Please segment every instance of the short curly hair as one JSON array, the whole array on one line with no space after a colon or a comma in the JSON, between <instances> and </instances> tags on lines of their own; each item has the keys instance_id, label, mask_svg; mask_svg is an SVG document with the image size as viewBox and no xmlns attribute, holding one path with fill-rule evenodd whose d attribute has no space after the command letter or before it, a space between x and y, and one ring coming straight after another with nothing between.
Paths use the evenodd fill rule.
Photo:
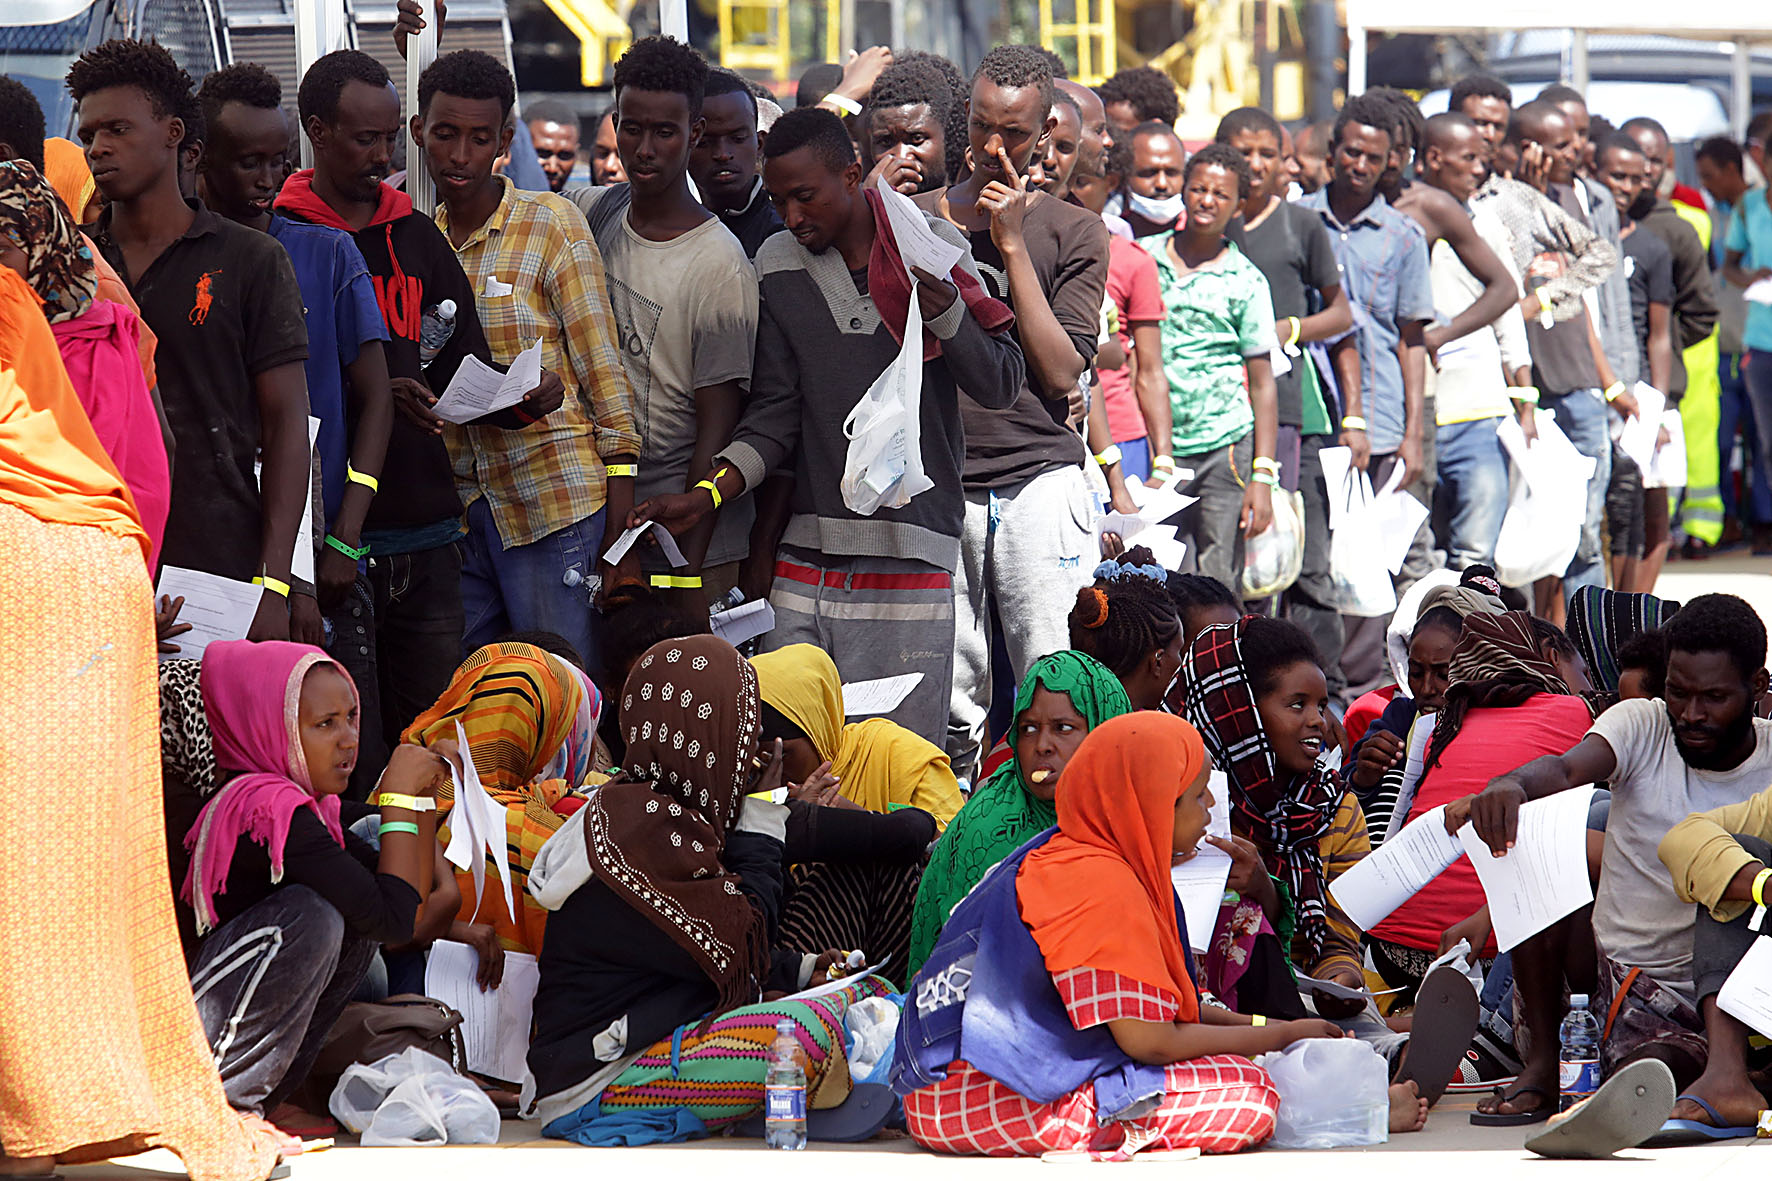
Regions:
<instances>
[{"instance_id":1,"label":"short curly hair","mask_svg":"<svg viewBox=\"0 0 1772 1181\"><path fill-rule=\"evenodd\" d=\"M1389 86L1373 87L1367 94L1377 98L1389 105L1393 113L1395 128L1393 132L1397 144L1413 152L1423 148L1425 119L1417 102L1404 91Z\"/></svg>"},{"instance_id":2,"label":"short curly hair","mask_svg":"<svg viewBox=\"0 0 1772 1181\"><path fill-rule=\"evenodd\" d=\"M703 55L692 47L667 36L650 36L634 42L616 63L613 74L613 87L617 99L624 88L682 95L687 101L691 120L698 119L705 96L709 67Z\"/></svg>"},{"instance_id":3,"label":"short curly hair","mask_svg":"<svg viewBox=\"0 0 1772 1181\"><path fill-rule=\"evenodd\" d=\"M879 75L868 98L867 111L920 104L928 105L936 122L946 127L949 115L955 104L956 95L943 73L929 60L918 60L907 62L896 61Z\"/></svg>"},{"instance_id":4,"label":"short curly hair","mask_svg":"<svg viewBox=\"0 0 1772 1181\"><path fill-rule=\"evenodd\" d=\"M1512 91L1508 84L1490 75L1478 74L1467 75L1456 82L1450 89L1448 110L1461 111L1466 100L1474 97L1499 100L1511 108L1514 104Z\"/></svg>"},{"instance_id":5,"label":"short curly hair","mask_svg":"<svg viewBox=\"0 0 1772 1181\"><path fill-rule=\"evenodd\" d=\"M76 104L97 91L123 86L134 86L149 98L154 115L161 119L185 116L193 88L193 80L165 48L152 40L113 39L100 44L77 58L66 74L66 85Z\"/></svg>"},{"instance_id":6,"label":"short curly hair","mask_svg":"<svg viewBox=\"0 0 1772 1181\"><path fill-rule=\"evenodd\" d=\"M821 107L798 107L785 113L776 122L764 142L763 153L765 160L775 159L801 148L809 148L834 172L839 172L856 162L854 145L841 119L833 113Z\"/></svg>"},{"instance_id":7,"label":"short curly hair","mask_svg":"<svg viewBox=\"0 0 1772 1181\"><path fill-rule=\"evenodd\" d=\"M299 118L305 127L310 118L318 118L326 125L333 125L337 119L339 102L344 87L353 80L379 89L391 85L391 79L385 67L375 58L358 50L344 49L325 54L311 65L300 81L297 98Z\"/></svg>"},{"instance_id":8,"label":"short curly hair","mask_svg":"<svg viewBox=\"0 0 1772 1181\"><path fill-rule=\"evenodd\" d=\"M246 62L229 65L206 76L196 96L205 125L213 125L227 102L236 101L255 109L277 109L282 103L282 89L279 80L264 67L255 63Z\"/></svg>"},{"instance_id":9,"label":"short curly hair","mask_svg":"<svg viewBox=\"0 0 1772 1181\"><path fill-rule=\"evenodd\" d=\"M758 111L758 96L751 83L736 72L724 68L709 67L704 88L704 99L734 94L744 94L749 100L749 104L755 118Z\"/></svg>"},{"instance_id":10,"label":"short curly hair","mask_svg":"<svg viewBox=\"0 0 1772 1181\"><path fill-rule=\"evenodd\" d=\"M1238 188L1237 194L1239 201L1248 193L1253 184L1252 176L1246 160L1240 152L1226 144L1214 142L1203 147L1187 160L1183 172L1184 185L1198 167L1207 166L1219 166L1236 177Z\"/></svg>"},{"instance_id":11,"label":"short curly hair","mask_svg":"<svg viewBox=\"0 0 1772 1181\"><path fill-rule=\"evenodd\" d=\"M507 119L515 104L515 84L509 70L495 58L479 50L461 49L439 56L420 75L418 90L418 109L421 114L427 111L431 100L438 93L471 100L495 100L500 104L501 118Z\"/></svg>"},{"instance_id":12,"label":"short curly hair","mask_svg":"<svg viewBox=\"0 0 1772 1181\"><path fill-rule=\"evenodd\" d=\"M1025 45L1004 45L992 49L981 61L973 77L974 86L982 78L1000 87L1009 88L1035 87L1039 95L1041 107L1037 117L1043 121L1050 112L1054 97L1053 75L1049 63L1034 47Z\"/></svg>"},{"instance_id":13,"label":"short curly hair","mask_svg":"<svg viewBox=\"0 0 1772 1181\"><path fill-rule=\"evenodd\" d=\"M894 68L916 62L926 63L938 72L949 88L952 98L944 124L944 137L946 174L950 182L956 182L966 174L966 155L968 148L968 120L965 99L969 93L968 81L957 66L945 56L924 51L894 52Z\"/></svg>"},{"instance_id":14,"label":"short curly hair","mask_svg":"<svg viewBox=\"0 0 1772 1181\"><path fill-rule=\"evenodd\" d=\"M1055 80L1068 77L1068 67L1061 56L1051 49L1035 44L1028 44L1027 47L1040 56L1045 60Z\"/></svg>"},{"instance_id":15,"label":"short curly hair","mask_svg":"<svg viewBox=\"0 0 1772 1181\"><path fill-rule=\"evenodd\" d=\"M1750 682L1766 663L1768 648L1768 629L1750 604L1735 595L1712 593L1689 600L1662 627L1670 655L1675 652L1694 653L1725 652L1744 682Z\"/></svg>"},{"instance_id":16,"label":"short curly hair","mask_svg":"<svg viewBox=\"0 0 1772 1181\"><path fill-rule=\"evenodd\" d=\"M45 117L41 106L34 94L25 85L6 75L0 73L0 141L9 145L19 158L31 163L41 174L44 169Z\"/></svg>"},{"instance_id":17,"label":"short curly hair","mask_svg":"<svg viewBox=\"0 0 1772 1181\"><path fill-rule=\"evenodd\" d=\"M1132 106L1139 122L1154 120L1172 124L1178 119L1180 111L1179 98L1173 83L1167 75L1149 66L1123 68L1102 84L1098 91L1105 105L1123 101Z\"/></svg>"},{"instance_id":18,"label":"short curly hair","mask_svg":"<svg viewBox=\"0 0 1772 1181\"><path fill-rule=\"evenodd\" d=\"M1389 101L1378 95L1368 93L1348 98L1335 120L1331 142L1332 146L1341 142L1345 128L1353 125L1374 127L1385 132L1387 137L1396 138L1399 115Z\"/></svg>"}]
</instances>

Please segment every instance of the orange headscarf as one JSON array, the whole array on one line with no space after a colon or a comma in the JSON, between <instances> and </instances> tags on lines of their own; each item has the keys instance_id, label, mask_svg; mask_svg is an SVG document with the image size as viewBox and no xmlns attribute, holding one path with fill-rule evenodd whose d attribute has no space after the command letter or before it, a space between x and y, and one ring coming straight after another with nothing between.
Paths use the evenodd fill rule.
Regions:
<instances>
[{"instance_id":1,"label":"orange headscarf","mask_svg":"<svg viewBox=\"0 0 1772 1181\"><path fill-rule=\"evenodd\" d=\"M82 148L77 144L63 138L51 137L44 140L44 176L66 204L76 224L79 224L95 191L95 183Z\"/></svg>"},{"instance_id":2,"label":"orange headscarf","mask_svg":"<svg viewBox=\"0 0 1772 1181\"><path fill-rule=\"evenodd\" d=\"M35 292L12 269L0 266L0 499L46 522L94 526L140 541L146 559L149 543L127 488L106 454L66 374L54 336Z\"/></svg>"},{"instance_id":3,"label":"orange headscarf","mask_svg":"<svg viewBox=\"0 0 1772 1181\"><path fill-rule=\"evenodd\" d=\"M1090 731L1064 770L1057 795L1058 834L1025 858L1016 884L1021 914L1052 973L1085 967L1112 971L1169 992L1179 1000L1181 1021L1198 1020L1198 1003L1175 916L1176 901L1170 874L1175 801L1208 763L1204 743L1194 727L1176 716L1143 710L1113 718Z\"/></svg>"}]
</instances>

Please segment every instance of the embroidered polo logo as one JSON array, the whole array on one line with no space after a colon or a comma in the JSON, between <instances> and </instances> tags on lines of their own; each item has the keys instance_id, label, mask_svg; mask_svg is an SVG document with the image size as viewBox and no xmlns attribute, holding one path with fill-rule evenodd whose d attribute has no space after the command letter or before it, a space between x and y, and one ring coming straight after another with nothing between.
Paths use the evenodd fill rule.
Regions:
<instances>
[{"instance_id":1,"label":"embroidered polo logo","mask_svg":"<svg viewBox=\"0 0 1772 1181\"><path fill-rule=\"evenodd\" d=\"M203 325L213 304L213 276L223 273L221 269L200 274L195 285L195 300L192 308L188 315L189 322L194 325Z\"/></svg>"}]
</instances>

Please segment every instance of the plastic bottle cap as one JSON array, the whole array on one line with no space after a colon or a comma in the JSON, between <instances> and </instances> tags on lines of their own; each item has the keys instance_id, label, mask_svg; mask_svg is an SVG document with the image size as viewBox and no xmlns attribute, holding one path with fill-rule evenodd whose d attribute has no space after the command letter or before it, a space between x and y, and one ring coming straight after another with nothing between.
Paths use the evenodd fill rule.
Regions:
<instances>
[{"instance_id":1,"label":"plastic bottle cap","mask_svg":"<svg viewBox=\"0 0 1772 1181\"><path fill-rule=\"evenodd\" d=\"M795 1023L790 1019L783 1018L776 1023L776 1028L778 1033L793 1034L795 1027Z\"/></svg>"},{"instance_id":2,"label":"plastic bottle cap","mask_svg":"<svg viewBox=\"0 0 1772 1181\"><path fill-rule=\"evenodd\" d=\"M451 299L445 299L437 305L439 314L444 320L449 320L454 318L457 311L457 307L455 301Z\"/></svg>"},{"instance_id":3,"label":"plastic bottle cap","mask_svg":"<svg viewBox=\"0 0 1772 1181\"><path fill-rule=\"evenodd\" d=\"M1572 1008L1586 1008L1589 1003L1589 998L1587 994L1572 994L1570 1000Z\"/></svg>"}]
</instances>

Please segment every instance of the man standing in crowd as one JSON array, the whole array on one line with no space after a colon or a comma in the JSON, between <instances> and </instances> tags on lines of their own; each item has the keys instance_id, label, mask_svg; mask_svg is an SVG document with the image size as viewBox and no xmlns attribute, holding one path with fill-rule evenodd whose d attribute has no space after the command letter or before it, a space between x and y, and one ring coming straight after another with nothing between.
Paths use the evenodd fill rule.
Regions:
<instances>
[{"instance_id":1,"label":"man standing in crowd","mask_svg":"<svg viewBox=\"0 0 1772 1181\"><path fill-rule=\"evenodd\" d=\"M616 325L643 435L635 495L641 499L691 491L732 435L750 378L757 320L757 284L743 248L721 221L690 195L687 170L702 127L703 86L711 72L699 52L672 39L658 37L639 40L616 62L617 141L629 183L575 192L603 257ZM674 571L651 551L642 559L654 586L682 590L681 605L692 618L735 586L753 521L752 505L742 500L701 521L679 540L687 566Z\"/></svg>"},{"instance_id":2,"label":"man standing in crowd","mask_svg":"<svg viewBox=\"0 0 1772 1181\"><path fill-rule=\"evenodd\" d=\"M1154 121L1173 127L1180 114L1179 99L1174 85L1165 74L1149 66L1123 68L1102 84L1099 91L1108 121L1116 137L1128 133L1141 124Z\"/></svg>"},{"instance_id":3,"label":"man standing in crowd","mask_svg":"<svg viewBox=\"0 0 1772 1181\"><path fill-rule=\"evenodd\" d=\"M1758 460L1744 481L1760 489L1772 483L1772 471L1767 470L1772 458L1772 304L1749 300L1744 314L1742 368L1747 404L1751 407L1752 423L1750 430L1757 444L1745 452ZM1725 240L1724 276L1741 291L1772 277L1772 190L1765 186L1738 192ZM1772 514L1758 520L1755 533L1755 553L1763 552L1766 540L1772 540ZM1725 436L1720 442L1726 449L1733 440Z\"/></svg>"},{"instance_id":4,"label":"man standing in crowd","mask_svg":"<svg viewBox=\"0 0 1772 1181\"><path fill-rule=\"evenodd\" d=\"M323 541L315 557L317 596L332 628L327 647L360 685L360 725L370 739L353 772L354 789L365 797L385 765L374 661L373 592L361 565L369 550L362 541L363 524L379 484L394 412L383 343L389 338L366 264L350 236L340 230L293 220L272 210L272 200L283 179L289 137L279 81L260 65L240 62L208 75L198 95L207 135L197 186L206 206L234 222L271 235L286 249L305 303L310 353L305 368L310 416L320 420L316 448L321 478Z\"/></svg>"},{"instance_id":5,"label":"man standing in crowd","mask_svg":"<svg viewBox=\"0 0 1772 1181\"><path fill-rule=\"evenodd\" d=\"M617 149L614 122L614 110L612 106L599 117L592 145L591 164L591 181L593 185L605 185L619 183L628 179L621 166Z\"/></svg>"},{"instance_id":6,"label":"man standing in crowd","mask_svg":"<svg viewBox=\"0 0 1772 1181\"><path fill-rule=\"evenodd\" d=\"M1180 226L1185 217L1183 183L1186 149L1170 125L1152 121L1122 134L1132 147L1132 169L1126 179L1125 202L1122 213L1135 239L1165 232Z\"/></svg>"},{"instance_id":7,"label":"man standing in crowd","mask_svg":"<svg viewBox=\"0 0 1772 1181\"><path fill-rule=\"evenodd\" d=\"M298 93L298 115L313 150L314 168L293 173L277 193L274 210L283 217L350 233L367 267L387 333L385 357L396 409L376 487L350 481L371 495L358 545L368 547L367 574L373 597L373 654L380 721L379 738L390 751L406 727L443 692L462 656L461 507L440 425L427 408L448 385L464 356L490 360L471 285L433 221L413 208L409 197L385 183L396 143L405 134L400 99L384 66L356 49L323 55L304 75ZM426 318L447 301L455 305L453 327L427 362L419 340ZM374 757L374 731L364 722L367 757Z\"/></svg>"},{"instance_id":8,"label":"man standing in crowd","mask_svg":"<svg viewBox=\"0 0 1772 1181\"><path fill-rule=\"evenodd\" d=\"M754 257L764 241L784 227L759 176L758 101L743 78L725 69L710 69L707 76L701 110L702 132L690 150L688 169L704 207L713 212L739 242L747 257Z\"/></svg>"},{"instance_id":9,"label":"man standing in crowd","mask_svg":"<svg viewBox=\"0 0 1772 1181\"><path fill-rule=\"evenodd\" d=\"M248 638L320 641L323 634L311 587L291 588L291 561L310 482L304 362L309 350L301 294L286 253L270 238L229 221L180 194L177 172L187 125L177 112L194 107L190 79L165 49L153 43L113 39L80 56L69 69L67 85L78 107L79 135L106 205L92 234L96 245L127 284L159 342L156 360L160 393L178 450L161 559L166 565L198 569L264 587ZM308 603L291 602L295 588ZM253 470L262 457L262 481Z\"/></svg>"},{"instance_id":10,"label":"man standing in crowd","mask_svg":"<svg viewBox=\"0 0 1772 1181\"><path fill-rule=\"evenodd\" d=\"M488 425L446 426L458 486L468 507L462 582L466 653L512 630L546 630L562 635L591 669L598 665L590 609L598 572L609 586L639 579L631 551L618 570L602 560L632 507L633 471L640 448L631 384L618 356L601 260L578 209L558 195L523 192L492 170L493 159L508 146L515 85L504 66L480 51L460 50L438 57L420 77L418 113L411 120L412 135L436 183L439 201L436 218L471 281L494 360L507 366L539 338L543 385L516 414L531 421L518 431Z\"/></svg>"},{"instance_id":11,"label":"man standing in crowd","mask_svg":"<svg viewBox=\"0 0 1772 1181\"><path fill-rule=\"evenodd\" d=\"M1342 395L1340 442L1352 450L1354 463L1381 487L1400 463L1404 489L1422 473L1424 329L1434 318L1428 251L1421 230L1412 219L1390 207L1376 189L1391 156L1394 115L1388 102L1365 95L1348 100L1334 126L1328 185L1299 202L1316 213L1327 227L1354 314L1359 348L1334 350L1337 383ZM1373 687L1384 668L1384 632L1389 617L1345 619L1343 665L1351 696ZM1402 577L1411 582L1421 575L1406 568Z\"/></svg>"},{"instance_id":12,"label":"man standing in crowd","mask_svg":"<svg viewBox=\"0 0 1772 1181\"><path fill-rule=\"evenodd\" d=\"M523 118L542 171L546 177L550 191L558 193L566 186L576 166L580 153L580 125L576 114L562 102L544 101L529 105L523 112Z\"/></svg>"},{"instance_id":13,"label":"man standing in crowd","mask_svg":"<svg viewBox=\"0 0 1772 1181\"><path fill-rule=\"evenodd\" d=\"M896 62L881 73L871 92L859 124L862 165L871 175L878 170L889 186L909 196L944 188L948 183L946 131L952 106L957 100L941 72L930 60L920 58Z\"/></svg>"},{"instance_id":14,"label":"man standing in crowd","mask_svg":"<svg viewBox=\"0 0 1772 1181\"><path fill-rule=\"evenodd\" d=\"M1006 414L980 403L984 393L960 382L973 401L963 404L967 502L962 564L956 582L957 621L953 704L947 748L958 775L970 777L984 737L994 677L1016 684L1034 659L1068 645L1067 614L1098 560L1091 527L1097 502L1081 466L1091 458L1070 421L1069 404L1095 355L1107 273L1107 232L1098 216L1031 190L1026 176L1036 149L1055 126L1051 67L1026 46L1003 46L984 57L972 82L969 122L973 172L963 183L916 197L916 201L961 229L992 293L1015 311L1015 337L1026 359L1025 385ZM992 668L993 632L1000 626L1009 668Z\"/></svg>"},{"instance_id":15,"label":"man standing in crowd","mask_svg":"<svg viewBox=\"0 0 1772 1181\"><path fill-rule=\"evenodd\" d=\"M1656 853L1664 838L1690 814L1742 803L1772 780L1772 723L1755 718L1755 703L1767 689L1767 629L1746 601L1714 593L1687 602L1664 627L1668 650L1664 697L1625 700L1599 716L1586 736L1566 753L1538 758L1446 808L1449 832L1470 821L1480 839L1499 857L1518 839L1518 810L1526 801L1602 781L1611 785L1610 811L1595 903L1514 947L1513 966L1528 1039L1525 1067L1501 1097L1480 1100L1479 1111L1508 1114L1556 1106L1559 1029L1566 988L1590 994L1593 1012L1608 1015L1599 1058L1606 1074L1635 1057L1655 1057L1668 1065L1682 1091L1698 1078L1706 1063L1706 1033L1715 1023L1699 1013L1694 985L1694 910ZM1678 1117L1709 1123L1707 1115L1687 1100L1673 1110Z\"/></svg>"},{"instance_id":16,"label":"man standing in crowd","mask_svg":"<svg viewBox=\"0 0 1772 1181\"><path fill-rule=\"evenodd\" d=\"M783 114L764 144L764 178L789 230L771 239L756 258L761 303L750 400L732 441L689 493L653 498L636 509L636 519L656 519L679 533L789 462L795 473L791 519L782 538L770 599L778 622L764 642L772 649L807 641L829 652L846 682L921 672L923 680L889 717L938 744L946 734L954 674L955 570L959 567L964 517L962 415L977 405L1004 414L1026 390L1021 351L1008 331L1009 310L984 294L973 260L963 255L949 278L918 273L917 294L924 326L920 440L925 473L935 484L902 506L860 515L848 506L840 488L849 445L843 424L853 408L899 355L910 288L899 263L889 260L890 228L862 187L863 173L843 123L828 111L808 107ZM964 242L948 223L927 217L930 231L957 247Z\"/></svg>"}]
</instances>

